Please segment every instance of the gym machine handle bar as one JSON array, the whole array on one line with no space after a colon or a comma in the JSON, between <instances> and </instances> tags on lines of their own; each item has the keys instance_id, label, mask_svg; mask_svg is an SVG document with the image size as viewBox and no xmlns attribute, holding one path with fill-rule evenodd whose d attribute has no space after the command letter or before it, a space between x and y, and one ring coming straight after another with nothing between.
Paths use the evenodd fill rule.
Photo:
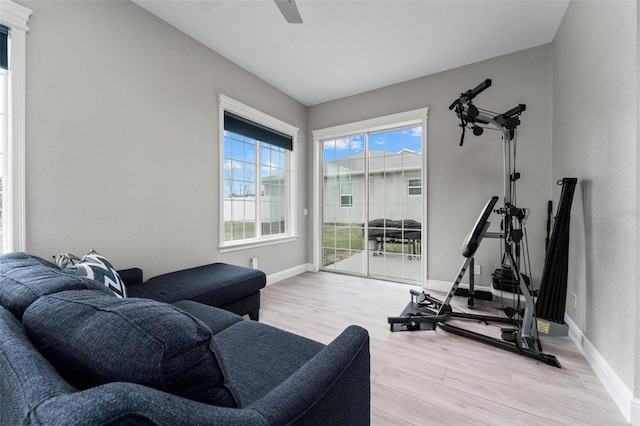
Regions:
<instances>
[{"instance_id":1,"label":"gym machine handle bar","mask_svg":"<svg viewBox=\"0 0 640 426\"><path fill-rule=\"evenodd\" d=\"M453 110L460 101L464 102L468 102L475 98L479 94L491 86L493 80L487 79L478 85L473 89L468 90L460 95L460 98L456 100L449 106L449 110Z\"/></svg>"}]
</instances>

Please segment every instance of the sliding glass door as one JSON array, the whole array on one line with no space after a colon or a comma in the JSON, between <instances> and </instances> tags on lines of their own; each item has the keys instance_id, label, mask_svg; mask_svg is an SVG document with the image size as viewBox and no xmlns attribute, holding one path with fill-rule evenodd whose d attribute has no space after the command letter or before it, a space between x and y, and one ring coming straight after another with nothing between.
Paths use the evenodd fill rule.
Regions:
<instances>
[{"instance_id":1,"label":"sliding glass door","mask_svg":"<svg viewBox=\"0 0 640 426\"><path fill-rule=\"evenodd\" d=\"M321 269L415 283L422 283L426 263L423 259L422 237L425 224L424 217L423 123L412 125L360 133L350 136L321 140L321 155L322 173L321 192L322 212L320 239L321 251Z\"/></svg>"},{"instance_id":2,"label":"sliding glass door","mask_svg":"<svg viewBox=\"0 0 640 426\"><path fill-rule=\"evenodd\" d=\"M368 176L369 174L368 198L369 202L368 215L368 240L371 249L368 274L404 280L421 282L422 278L421 258L422 254L423 201L422 172L422 127L411 127L369 134Z\"/></svg>"},{"instance_id":3,"label":"sliding glass door","mask_svg":"<svg viewBox=\"0 0 640 426\"><path fill-rule=\"evenodd\" d=\"M322 214L323 218L322 233L322 267L328 269L361 274L366 274L365 249L365 243L363 224L366 217L366 201L365 162L366 156L365 135L359 135L322 142L323 162L323 180L322 195L323 203Z\"/></svg>"}]
</instances>

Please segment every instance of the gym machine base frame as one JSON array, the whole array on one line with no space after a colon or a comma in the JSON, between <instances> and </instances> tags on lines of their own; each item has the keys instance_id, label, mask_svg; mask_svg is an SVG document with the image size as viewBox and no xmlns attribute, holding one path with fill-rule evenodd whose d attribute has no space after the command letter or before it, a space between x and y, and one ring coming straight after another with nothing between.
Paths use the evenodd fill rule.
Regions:
<instances>
[{"instance_id":1,"label":"gym machine base frame","mask_svg":"<svg viewBox=\"0 0 640 426\"><path fill-rule=\"evenodd\" d=\"M538 318L537 321L537 329L539 333L548 336L558 337L569 336L569 325L565 323L560 323L555 321Z\"/></svg>"},{"instance_id":2,"label":"gym machine base frame","mask_svg":"<svg viewBox=\"0 0 640 426\"><path fill-rule=\"evenodd\" d=\"M435 298L424 292L410 290L411 300L399 316L395 317L388 317L391 331L403 331L434 330L438 327L448 332L455 334L508 351L541 361L549 365L561 368L560 363L555 356L543 353L540 341L530 334L534 327L533 316L534 307L533 298L520 274L512 256L508 253L507 259L518 279L520 289L525 299L525 311L522 320L515 320L510 318L454 312L451 307L450 302L462 280L473 259L475 253L483 238L496 236L488 231L490 225L488 219L499 197L495 196L488 201L476 222L471 232L466 238L463 244L463 255L465 259L444 301ZM448 323L452 319L472 320L488 323L501 323L513 325L514 329L502 329L502 340L471 331Z\"/></svg>"}]
</instances>

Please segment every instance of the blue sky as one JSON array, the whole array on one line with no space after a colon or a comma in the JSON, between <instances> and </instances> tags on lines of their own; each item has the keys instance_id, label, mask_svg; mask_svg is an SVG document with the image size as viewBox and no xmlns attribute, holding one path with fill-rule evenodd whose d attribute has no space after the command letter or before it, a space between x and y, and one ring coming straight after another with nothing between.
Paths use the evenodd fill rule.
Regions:
<instances>
[{"instance_id":1,"label":"blue sky","mask_svg":"<svg viewBox=\"0 0 640 426\"><path fill-rule=\"evenodd\" d=\"M397 153L405 149L421 152L422 140L422 127L409 128L369 134L369 150L385 151L391 153ZM362 134L351 137L338 139L330 141L325 141L324 146L323 159L325 162L346 157L364 152L365 146L365 136Z\"/></svg>"}]
</instances>

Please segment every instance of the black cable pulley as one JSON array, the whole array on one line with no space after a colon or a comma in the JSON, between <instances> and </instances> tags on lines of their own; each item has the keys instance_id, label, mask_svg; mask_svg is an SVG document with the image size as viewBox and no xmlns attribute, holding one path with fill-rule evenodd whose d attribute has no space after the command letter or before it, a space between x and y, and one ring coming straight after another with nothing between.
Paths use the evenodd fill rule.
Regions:
<instances>
[{"instance_id":1,"label":"black cable pulley","mask_svg":"<svg viewBox=\"0 0 640 426\"><path fill-rule=\"evenodd\" d=\"M473 119L479 116L479 111L477 107L476 107L471 103L469 103L467 109L467 116Z\"/></svg>"}]
</instances>

